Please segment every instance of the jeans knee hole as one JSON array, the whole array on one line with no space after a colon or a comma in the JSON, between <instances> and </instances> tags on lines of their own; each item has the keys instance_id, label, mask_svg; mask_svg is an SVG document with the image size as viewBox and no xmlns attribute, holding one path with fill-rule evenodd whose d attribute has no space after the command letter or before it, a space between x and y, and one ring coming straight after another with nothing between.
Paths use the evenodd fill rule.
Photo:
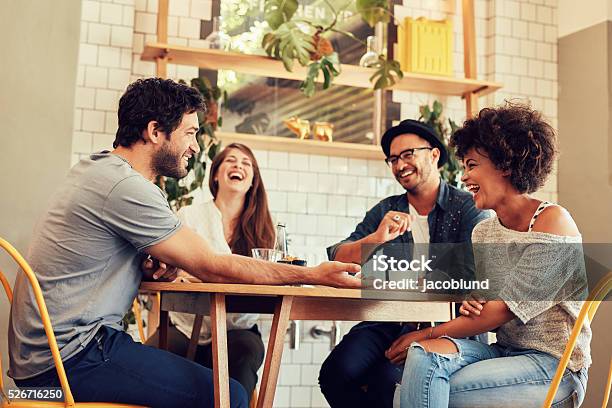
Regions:
<instances>
[{"instance_id":1,"label":"jeans knee hole","mask_svg":"<svg viewBox=\"0 0 612 408\"><path fill-rule=\"evenodd\" d=\"M451 360L456 359L460 357L460 353L459 352L455 352L453 353L436 353L438 356L447 360Z\"/></svg>"}]
</instances>

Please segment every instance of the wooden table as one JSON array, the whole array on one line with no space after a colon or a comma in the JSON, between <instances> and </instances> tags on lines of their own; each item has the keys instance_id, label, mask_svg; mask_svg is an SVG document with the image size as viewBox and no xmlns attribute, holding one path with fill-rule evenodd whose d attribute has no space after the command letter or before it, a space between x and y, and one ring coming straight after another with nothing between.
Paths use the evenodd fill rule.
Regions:
<instances>
[{"instance_id":1,"label":"wooden table","mask_svg":"<svg viewBox=\"0 0 612 408\"><path fill-rule=\"evenodd\" d=\"M196 315L189 353L195 353L203 315L211 315L213 369L214 373L215 408L229 408L229 380L227 356L226 313L250 313L273 314L273 319L257 403L257 408L272 407L279 371L285 336L290 320L388 321L448 321L452 316L452 304L448 302L448 297L417 292L403 295L401 300L364 298L368 293L358 289L339 289L327 287L278 286L235 284L180 283L142 282L140 291L161 293L160 322L159 332L160 348L167 349L168 311L191 313Z\"/></svg>"}]
</instances>

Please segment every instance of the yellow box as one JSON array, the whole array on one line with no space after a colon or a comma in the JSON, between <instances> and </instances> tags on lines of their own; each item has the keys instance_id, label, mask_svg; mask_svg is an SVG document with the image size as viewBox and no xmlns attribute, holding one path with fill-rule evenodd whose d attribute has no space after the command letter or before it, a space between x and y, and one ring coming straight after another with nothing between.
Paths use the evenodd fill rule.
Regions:
<instances>
[{"instance_id":1,"label":"yellow box","mask_svg":"<svg viewBox=\"0 0 612 408\"><path fill-rule=\"evenodd\" d=\"M430 20L423 18L414 19L408 16L404 21L403 26L398 26L398 58L403 71L409 72L436 75L453 76L453 60L452 56L453 44L453 35L452 22L448 20Z\"/></svg>"}]
</instances>

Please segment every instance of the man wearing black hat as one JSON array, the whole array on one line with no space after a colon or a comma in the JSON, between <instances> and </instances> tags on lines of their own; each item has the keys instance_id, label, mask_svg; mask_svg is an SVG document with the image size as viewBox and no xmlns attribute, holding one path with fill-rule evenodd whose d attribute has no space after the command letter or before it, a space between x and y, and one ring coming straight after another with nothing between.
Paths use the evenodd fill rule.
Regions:
<instances>
[{"instance_id":1,"label":"man wearing black hat","mask_svg":"<svg viewBox=\"0 0 612 408\"><path fill-rule=\"evenodd\" d=\"M430 126L408 118L386 131L381 140L381 146L393 175L407 193L385 198L366 213L365 217L348 238L326 249L330 260L362 263L362 246L376 246L384 243L399 244L459 243L469 241L473 227L488 215L475 208L471 194L453 187L440 178L439 168L446 163L449 154ZM405 324L374 322L362 322L354 327L331 353L322 365L319 380L322 392L332 408L345 407L391 407L395 385L401 382L403 361L395 364L385 357L385 353L400 336L415 329L416 324Z\"/></svg>"}]
</instances>

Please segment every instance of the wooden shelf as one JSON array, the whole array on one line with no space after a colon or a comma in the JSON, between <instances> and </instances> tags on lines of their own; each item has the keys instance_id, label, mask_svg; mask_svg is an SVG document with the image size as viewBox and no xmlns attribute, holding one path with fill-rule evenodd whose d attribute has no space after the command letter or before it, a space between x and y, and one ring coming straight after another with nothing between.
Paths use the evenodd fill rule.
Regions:
<instances>
[{"instance_id":1,"label":"wooden shelf","mask_svg":"<svg viewBox=\"0 0 612 408\"><path fill-rule=\"evenodd\" d=\"M233 142L243 143L253 149L258 149L291 152L306 154L312 154L378 160L384 160L384 154L379 146L354 143L336 142L324 142L310 139L302 140L277 136L272 136L256 135L236 133L218 131L214 133L221 140L225 146Z\"/></svg>"},{"instance_id":2,"label":"wooden shelf","mask_svg":"<svg viewBox=\"0 0 612 408\"><path fill-rule=\"evenodd\" d=\"M280 61L264 56L249 55L212 49L194 48L162 43L146 44L141 60L152 61L166 56L169 63L194 66L212 70L222 69L260 76L296 80L303 80L306 76L306 69L295 63L294 72L287 72ZM486 95L499 89L503 86L498 83L471 79L404 73L404 78L390 89L449 95L462 96L469 94ZM372 84L369 79L376 70L347 64L341 64L342 73L334 79L334 84L364 88L371 88Z\"/></svg>"}]
</instances>

